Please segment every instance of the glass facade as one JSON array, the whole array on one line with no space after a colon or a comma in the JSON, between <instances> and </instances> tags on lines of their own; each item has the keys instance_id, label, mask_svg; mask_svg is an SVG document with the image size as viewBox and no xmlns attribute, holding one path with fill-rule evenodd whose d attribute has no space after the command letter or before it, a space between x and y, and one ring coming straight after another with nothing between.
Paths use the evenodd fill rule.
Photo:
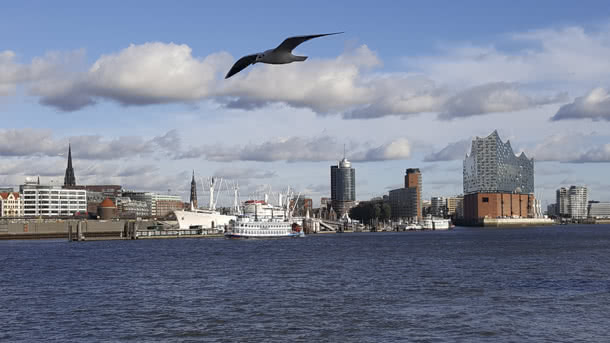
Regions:
<instances>
[{"instance_id":1,"label":"glass facade","mask_svg":"<svg viewBox=\"0 0 610 343\"><path fill-rule=\"evenodd\" d=\"M353 205L356 199L355 186L355 169L351 167L351 163L345 158L336 166L331 166L331 196L333 207L337 213L337 214L342 215L348 211Z\"/></svg>"},{"instance_id":2,"label":"glass facade","mask_svg":"<svg viewBox=\"0 0 610 343\"><path fill-rule=\"evenodd\" d=\"M473 140L470 154L466 156L463 166L463 185L465 194L502 192L526 194L530 194L534 193L534 163L533 159L528 159L526 155L522 153L518 156L515 155L509 142L503 143L496 130L493 133L483 139L478 137Z\"/></svg>"}]
</instances>

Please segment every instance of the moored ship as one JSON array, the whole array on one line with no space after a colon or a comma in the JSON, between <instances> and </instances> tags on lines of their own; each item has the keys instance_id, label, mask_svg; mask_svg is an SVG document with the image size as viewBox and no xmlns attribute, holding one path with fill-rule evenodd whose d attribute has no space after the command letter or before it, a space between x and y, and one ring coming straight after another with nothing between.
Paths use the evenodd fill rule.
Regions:
<instances>
[{"instance_id":1,"label":"moored ship","mask_svg":"<svg viewBox=\"0 0 610 343\"><path fill-rule=\"evenodd\" d=\"M290 238L305 237L304 233L300 225L286 221L254 221L247 217L239 217L236 221L231 223L230 228L224 235L228 238Z\"/></svg>"},{"instance_id":2,"label":"moored ship","mask_svg":"<svg viewBox=\"0 0 610 343\"><path fill-rule=\"evenodd\" d=\"M291 211L286 207L282 206L281 201L278 206L270 204L266 200L249 200L243 203L243 215L238 216L229 226L229 230L224 235L229 238L276 238L305 237L304 233L302 229L302 219L291 218Z\"/></svg>"},{"instance_id":3,"label":"moored ship","mask_svg":"<svg viewBox=\"0 0 610 343\"><path fill-rule=\"evenodd\" d=\"M228 214L223 214L216 210L216 202L214 201L215 187L217 182L215 178L211 178L209 186L210 194L208 209L197 209L195 203L191 198L190 210L178 210L174 211L180 229L184 230L193 228L216 229L219 231L224 232L229 223L236 220L236 215ZM237 197L237 189L235 189L235 197ZM194 175L193 177L193 184L194 182Z\"/></svg>"},{"instance_id":4,"label":"moored ship","mask_svg":"<svg viewBox=\"0 0 610 343\"><path fill-rule=\"evenodd\" d=\"M426 217L423 221L423 229L428 230L448 230L451 228L450 219L435 218L428 216L430 217Z\"/></svg>"}]
</instances>

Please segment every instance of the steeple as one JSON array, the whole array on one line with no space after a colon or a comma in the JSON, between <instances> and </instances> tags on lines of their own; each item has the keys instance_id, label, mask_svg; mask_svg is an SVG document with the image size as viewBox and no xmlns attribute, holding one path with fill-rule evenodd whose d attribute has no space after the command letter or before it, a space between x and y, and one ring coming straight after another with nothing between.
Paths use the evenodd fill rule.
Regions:
<instances>
[{"instance_id":1,"label":"steeple","mask_svg":"<svg viewBox=\"0 0 610 343\"><path fill-rule=\"evenodd\" d=\"M191 210L198 208L197 198L196 187L196 183L194 175L194 169L193 171L191 184L190 201Z\"/></svg>"},{"instance_id":2,"label":"steeple","mask_svg":"<svg viewBox=\"0 0 610 343\"><path fill-rule=\"evenodd\" d=\"M71 146L69 143L68 156L68 162L65 174L64 183L64 187L69 186L75 186L76 182L73 168L72 164L71 151Z\"/></svg>"}]
</instances>

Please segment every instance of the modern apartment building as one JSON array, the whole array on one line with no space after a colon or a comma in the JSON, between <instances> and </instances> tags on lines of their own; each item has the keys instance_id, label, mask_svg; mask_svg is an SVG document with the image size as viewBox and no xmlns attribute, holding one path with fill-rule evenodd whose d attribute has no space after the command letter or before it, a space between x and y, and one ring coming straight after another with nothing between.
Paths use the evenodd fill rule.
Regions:
<instances>
[{"instance_id":1,"label":"modern apartment building","mask_svg":"<svg viewBox=\"0 0 610 343\"><path fill-rule=\"evenodd\" d=\"M568 213L571 219L585 219L588 214L588 190L586 187L578 186L571 186L568 191Z\"/></svg>"},{"instance_id":2,"label":"modern apartment building","mask_svg":"<svg viewBox=\"0 0 610 343\"><path fill-rule=\"evenodd\" d=\"M68 189L64 189L58 186L41 185L36 183L27 183L20 186L20 192L23 197L24 207L24 216L71 216L75 214L87 214L87 192L84 190Z\"/></svg>"},{"instance_id":3,"label":"modern apartment building","mask_svg":"<svg viewBox=\"0 0 610 343\"><path fill-rule=\"evenodd\" d=\"M569 215L568 205L569 201L568 194L568 188L562 187L556 190L556 202L555 215L564 217Z\"/></svg>"}]
</instances>

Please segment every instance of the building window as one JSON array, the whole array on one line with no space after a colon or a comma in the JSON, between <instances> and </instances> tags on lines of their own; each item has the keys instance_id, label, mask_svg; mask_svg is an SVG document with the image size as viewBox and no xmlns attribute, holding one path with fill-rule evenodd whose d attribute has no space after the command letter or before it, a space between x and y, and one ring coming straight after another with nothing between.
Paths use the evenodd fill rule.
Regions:
<instances>
[{"instance_id":1,"label":"building window","mask_svg":"<svg viewBox=\"0 0 610 343\"><path fill-rule=\"evenodd\" d=\"M483 197L482 200L482 202L487 203L489 202L489 198L487 197Z\"/></svg>"}]
</instances>

